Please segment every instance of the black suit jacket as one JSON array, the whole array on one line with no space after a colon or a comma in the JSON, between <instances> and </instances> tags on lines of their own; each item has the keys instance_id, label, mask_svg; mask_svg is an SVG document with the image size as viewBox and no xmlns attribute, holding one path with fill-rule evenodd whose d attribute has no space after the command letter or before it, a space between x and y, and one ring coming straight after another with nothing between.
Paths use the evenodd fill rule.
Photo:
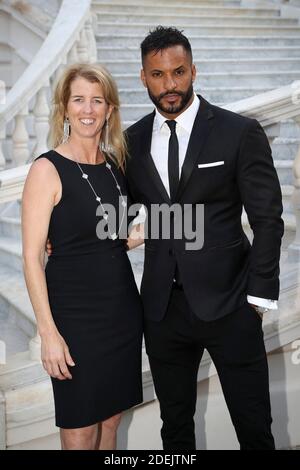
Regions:
<instances>
[{"instance_id":1,"label":"black suit jacket","mask_svg":"<svg viewBox=\"0 0 300 470\"><path fill-rule=\"evenodd\" d=\"M277 300L279 293L279 266L280 248L283 231L281 189L273 163L270 146L262 128L257 121L228 111L212 105L200 96L201 104L195 120L182 170L176 202L182 205L191 204L195 213L196 204L204 204L204 246L197 250L187 250L185 237L178 240L157 238L145 240L145 260L141 291L145 314L148 318L158 321L163 318L167 309L176 263L187 299L192 310L202 320L211 321L230 313L246 302L248 295ZM126 130L129 150L127 173L130 193L134 201L144 204L149 214L152 204L172 204L150 155L154 111ZM242 228L241 217L243 204L255 237L251 246ZM222 162L225 164L197 168L198 164Z\"/></svg>"}]
</instances>

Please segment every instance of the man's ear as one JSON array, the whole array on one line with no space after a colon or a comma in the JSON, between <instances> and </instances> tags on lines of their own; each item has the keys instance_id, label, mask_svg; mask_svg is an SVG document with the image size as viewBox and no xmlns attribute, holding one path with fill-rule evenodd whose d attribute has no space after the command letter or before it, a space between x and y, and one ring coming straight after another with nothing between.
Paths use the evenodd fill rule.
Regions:
<instances>
[{"instance_id":1,"label":"man's ear","mask_svg":"<svg viewBox=\"0 0 300 470\"><path fill-rule=\"evenodd\" d=\"M195 64L192 64L192 81L194 82L196 78L196 75L197 73Z\"/></svg>"},{"instance_id":2,"label":"man's ear","mask_svg":"<svg viewBox=\"0 0 300 470\"><path fill-rule=\"evenodd\" d=\"M147 87L147 85L145 76L144 69L141 69L140 77L143 84L146 89Z\"/></svg>"}]
</instances>

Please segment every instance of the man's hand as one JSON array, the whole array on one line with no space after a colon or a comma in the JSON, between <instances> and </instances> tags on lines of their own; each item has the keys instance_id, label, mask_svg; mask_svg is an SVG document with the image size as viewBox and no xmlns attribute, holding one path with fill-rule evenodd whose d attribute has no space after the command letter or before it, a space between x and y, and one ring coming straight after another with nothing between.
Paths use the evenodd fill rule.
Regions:
<instances>
[{"instance_id":1,"label":"man's hand","mask_svg":"<svg viewBox=\"0 0 300 470\"><path fill-rule=\"evenodd\" d=\"M130 250L139 246L143 244L144 242L144 223L140 223L133 226L131 231L127 240L127 249Z\"/></svg>"},{"instance_id":2,"label":"man's hand","mask_svg":"<svg viewBox=\"0 0 300 470\"><path fill-rule=\"evenodd\" d=\"M256 305L252 304L250 304L255 310L258 315L259 315L262 320L263 320L263 313L262 313L258 310Z\"/></svg>"},{"instance_id":3,"label":"man's hand","mask_svg":"<svg viewBox=\"0 0 300 470\"><path fill-rule=\"evenodd\" d=\"M49 239L47 239L46 245L45 249L48 256L48 257L51 256L52 252L52 247L51 243Z\"/></svg>"}]
</instances>

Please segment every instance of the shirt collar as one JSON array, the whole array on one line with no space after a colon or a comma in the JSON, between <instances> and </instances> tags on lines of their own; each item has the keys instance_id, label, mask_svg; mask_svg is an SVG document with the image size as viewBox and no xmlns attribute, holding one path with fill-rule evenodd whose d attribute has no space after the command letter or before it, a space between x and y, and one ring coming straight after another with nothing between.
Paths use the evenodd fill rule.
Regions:
<instances>
[{"instance_id":1,"label":"shirt collar","mask_svg":"<svg viewBox=\"0 0 300 470\"><path fill-rule=\"evenodd\" d=\"M200 104L200 100L194 92L194 98L190 106L182 113L176 118L176 121L180 127L190 134L192 130L193 124L199 109ZM167 119L159 112L157 107L155 111L155 116L153 130L161 131L162 127Z\"/></svg>"}]
</instances>

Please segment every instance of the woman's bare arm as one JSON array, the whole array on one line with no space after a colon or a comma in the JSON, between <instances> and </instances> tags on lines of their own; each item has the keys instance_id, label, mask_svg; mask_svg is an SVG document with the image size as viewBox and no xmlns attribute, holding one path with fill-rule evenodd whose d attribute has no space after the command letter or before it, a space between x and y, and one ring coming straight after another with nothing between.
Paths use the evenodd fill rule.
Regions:
<instances>
[{"instance_id":1,"label":"woman's bare arm","mask_svg":"<svg viewBox=\"0 0 300 470\"><path fill-rule=\"evenodd\" d=\"M74 365L67 346L64 340L59 333L54 322L50 308L44 268L45 264L45 245L47 238L50 218L53 208L61 196L61 183L55 168L47 159L40 159L32 165L25 184L22 201L22 229L23 251L23 265L26 283L31 301L37 320L37 326L42 342L42 359L44 367L51 376L63 380L71 377L67 365Z\"/></svg>"}]
</instances>

